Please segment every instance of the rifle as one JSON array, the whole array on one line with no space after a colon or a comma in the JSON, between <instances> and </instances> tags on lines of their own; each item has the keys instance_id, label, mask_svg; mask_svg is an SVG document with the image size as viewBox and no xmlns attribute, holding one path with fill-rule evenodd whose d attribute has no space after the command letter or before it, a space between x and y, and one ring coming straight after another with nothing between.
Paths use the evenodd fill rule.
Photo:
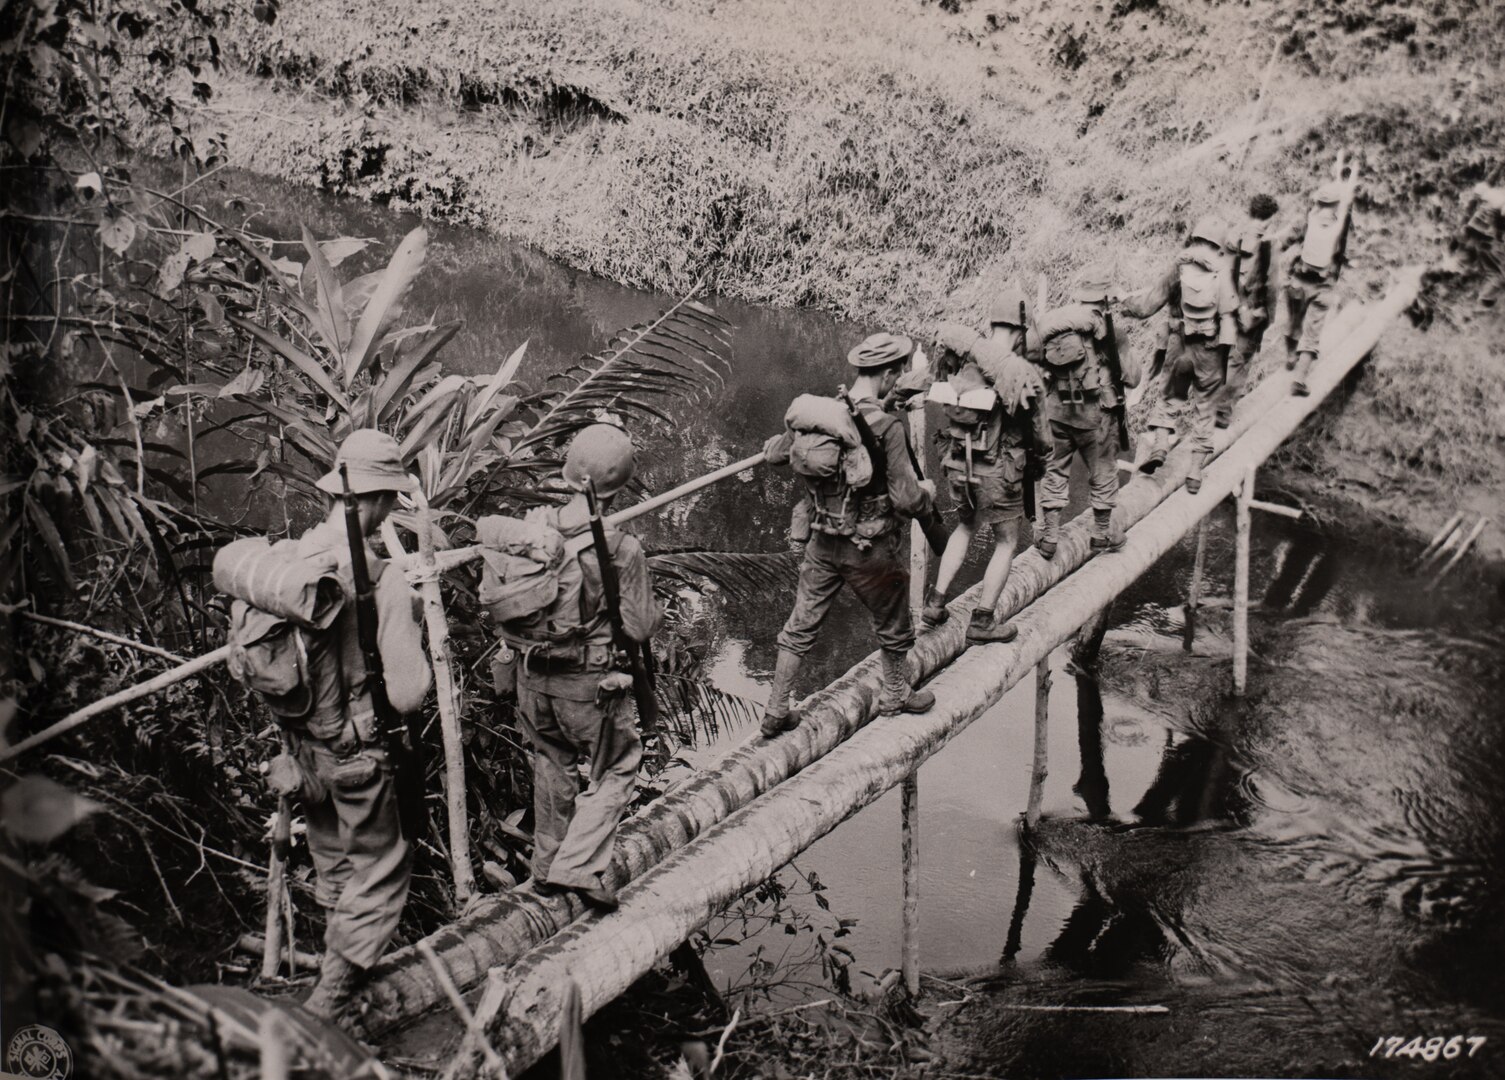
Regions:
<instances>
[{"instance_id":1,"label":"rifle","mask_svg":"<svg viewBox=\"0 0 1505 1080\"><path fill-rule=\"evenodd\" d=\"M349 488L347 467L341 463L342 499L350 552L358 641L365 669L365 687L371 699L377 730L381 733L394 770L394 782L401 835L410 842L416 842L426 832L427 818L424 802L425 771L421 745L421 720L419 712L405 719L393 709L388 697L379 643L378 612L366 557L366 548L357 499Z\"/></svg>"},{"instance_id":2,"label":"rifle","mask_svg":"<svg viewBox=\"0 0 1505 1080\"><path fill-rule=\"evenodd\" d=\"M880 486L887 491L886 454L866 420L850 397L845 385L838 389L838 395L847 406L864 446L872 460L874 473L870 486ZM941 516L933 504L925 516L915 518L933 552L938 555L944 552L949 536ZM905 446L917 478L923 480L924 476L913 447L905 434Z\"/></svg>"},{"instance_id":3,"label":"rifle","mask_svg":"<svg viewBox=\"0 0 1505 1080\"><path fill-rule=\"evenodd\" d=\"M1103 314L1106 330L1103 350L1106 364L1117 400L1116 405L1110 410L1116 421L1119 450L1126 452L1130 449L1130 443L1126 412L1126 390L1124 383L1121 359L1119 355L1112 313L1105 310Z\"/></svg>"},{"instance_id":4,"label":"rifle","mask_svg":"<svg viewBox=\"0 0 1505 1080\"><path fill-rule=\"evenodd\" d=\"M1025 512L1031 523L1037 519L1036 496L1034 473L1037 465L1034 432L1035 411L1038 403L1024 408L1019 418L1020 423L1025 427L1024 442L1026 465L1022 483L1022 495ZM1028 359L1027 340L1027 314L1025 301L1021 299L1019 305L1019 351L1022 358Z\"/></svg>"},{"instance_id":5,"label":"rifle","mask_svg":"<svg viewBox=\"0 0 1505 1080\"><path fill-rule=\"evenodd\" d=\"M621 611L619 578L608 544L602 515L593 480L586 479L585 492L590 518L592 544L599 566L606 610L615 646L626 658L632 681L632 688L640 723L646 732L656 737L661 761L667 758L667 749L660 728L651 649L648 643L635 641L626 632ZM611 718L608 713L603 719L592 771L596 772L612 759L607 750L611 734Z\"/></svg>"},{"instance_id":6,"label":"rifle","mask_svg":"<svg viewBox=\"0 0 1505 1080\"><path fill-rule=\"evenodd\" d=\"M1272 241L1267 237L1259 240L1256 264L1257 307L1264 315L1263 321L1267 325L1272 321L1273 313L1270 309L1268 287L1272 255Z\"/></svg>"}]
</instances>

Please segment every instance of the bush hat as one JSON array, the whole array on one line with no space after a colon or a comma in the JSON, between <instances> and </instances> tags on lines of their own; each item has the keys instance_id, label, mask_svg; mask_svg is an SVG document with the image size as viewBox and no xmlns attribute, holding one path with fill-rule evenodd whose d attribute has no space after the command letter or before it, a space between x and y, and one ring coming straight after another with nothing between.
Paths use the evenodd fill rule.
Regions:
<instances>
[{"instance_id":1,"label":"bush hat","mask_svg":"<svg viewBox=\"0 0 1505 1080\"><path fill-rule=\"evenodd\" d=\"M850 351L847 358L850 365L859 369L868 369L885 367L907 359L913 354L915 346L913 340L905 336L886 333L878 333L870 336Z\"/></svg>"},{"instance_id":2,"label":"bush hat","mask_svg":"<svg viewBox=\"0 0 1505 1080\"><path fill-rule=\"evenodd\" d=\"M336 454L333 468L316 482L316 488L333 495L344 494L339 466L344 465L347 469L350 492L358 495L384 491L410 492L416 489L416 480L404 466L398 442L390 434L368 428L354 431L342 442Z\"/></svg>"}]
</instances>

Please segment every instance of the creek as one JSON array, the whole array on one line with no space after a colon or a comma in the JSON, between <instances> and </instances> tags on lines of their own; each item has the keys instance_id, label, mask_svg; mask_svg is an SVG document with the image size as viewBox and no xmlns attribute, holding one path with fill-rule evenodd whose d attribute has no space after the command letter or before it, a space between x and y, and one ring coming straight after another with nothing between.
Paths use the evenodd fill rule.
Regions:
<instances>
[{"instance_id":1,"label":"creek","mask_svg":"<svg viewBox=\"0 0 1505 1080\"><path fill-rule=\"evenodd\" d=\"M1232 522L1222 513L1210 519L1208 606L1190 655L1180 645L1192 544L1184 542L1116 602L1095 677L1056 652L1043 821L1030 845L1015 826L1028 798L1034 686L1021 684L921 769L921 952L940 1052L966 1075L1388 1075L1429 1070L1497 1076L1505 1046L1501 876L1505 741L1500 724L1502 599L1461 573L1432 590L1396 542L1257 516L1253 537L1254 648L1251 695L1226 698L1229 644L1221 598L1232 589ZM533 384L673 301L574 272L530 250L464 229L437 226L409 311L466 323L442 358L449 371L487 373L526 338L522 377ZM819 997L821 942L844 949L858 987L899 963L899 798L892 791L810 848L794 864L824 886L816 895L796 878L777 925L706 953L707 969L723 987L766 985L777 1000ZM652 492L754 452L797 392L827 392L844 377L844 353L869 330L813 313L710 300L733 329L728 382L697 403L673 409L674 424L645 439L643 483ZM634 525L650 550L780 551L794 492L788 473L759 468ZM761 705L775 657L774 639L793 600L790 586L710 595L694 623L707 672L718 688ZM238 193L263 231L288 238L303 221L319 236L375 236L389 249L413 221L242 174L215 178L219 200ZM803 672L801 694L823 685L876 647L864 611L844 594ZM754 732L729 728L690 755L705 761ZM1488 1039L1447 1055L1452 1035ZM1419 1035L1420 1053L1384 1057ZM962 585L981 572L975 554ZM1141 1011L1059 1011L1107 1006Z\"/></svg>"}]
</instances>

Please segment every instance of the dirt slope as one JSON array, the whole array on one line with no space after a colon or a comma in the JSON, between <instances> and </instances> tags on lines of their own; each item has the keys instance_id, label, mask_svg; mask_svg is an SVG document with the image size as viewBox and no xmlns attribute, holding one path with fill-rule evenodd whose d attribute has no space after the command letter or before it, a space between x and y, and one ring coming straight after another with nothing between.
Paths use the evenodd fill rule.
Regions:
<instances>
[{"instance_id":1,"label":"dirt slope","mask_svg":"<svg viewBox=\"0 0 1505 1080\"><path fill-rule=\"evenodd\" d=\"M1254 191L1273 191L1291 219L1341 146L1361 155L1365 174L1346 292L1371 296L1400 262L1435 261L1462 213L1461 195L1500 158L1502 11L1490 4L1251 0L1233 5L1149 0L915 3L670 0L562 0L558 4L488 3L307 0L287 4L273 29L246 27L241 71L223 77L206 121L229 128L235 162L301 182L470 222L527 241L572 264L633 284L680 291L705 275L716 290L758 302L814 305L917 330L935 317L976 317L1002 281L1047 272L1056 287L1085 262L1111 256L1124 284L1139 282L1168 256L1194 217L1216 209L1232 217ZM1505 375L1496 345L1503 316L1474 317L1462 285L1443 295L1431 330L1395 332L1346 405L1284 459L1284 481L1320 499L1344 498L1413 532L1427 532L1459 506L1498 507L1505 492ZM1501 530L1489 531L1489 551L1505 553Z\"/></svg>"}]
</instances>

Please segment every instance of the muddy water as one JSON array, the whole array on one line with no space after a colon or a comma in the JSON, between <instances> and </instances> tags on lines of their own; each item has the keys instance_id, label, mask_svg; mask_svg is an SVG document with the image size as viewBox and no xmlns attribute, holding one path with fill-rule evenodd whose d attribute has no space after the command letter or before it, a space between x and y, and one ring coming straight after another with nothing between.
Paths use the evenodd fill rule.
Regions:
<instances>
[{"instance_id":1,"label":"muddy water","mask_svg":"<svg viewBox=\"0 0 1505 1080\"><path fill-rule=\"evenodd\" d=\"M1500 834L1505 816L1505 738L1500 722L1502 602L1462 579L1432 592L1383 546L1325 537L1275 518L1255 522L1253 694L1241 703L1225 698L1228 642L1219 596L1228 593L1233 553L1226 520L1213 520L1209 580L1213 605L1190 656L1181 650L1181 600L1190 563L1188 544L1169 555L1117 603L1096 678L1075 671L1064 650L1055 656L1044 820L1032 844L1020 844L1016 822L1027 800L1034 690L1021 685L921 769L922 953L942 1050L959 1073L978 1075L1388 1075L1407 1072L1501 1074L1505 1047ZM576 274L526 250L458 229L434 229L432 265L409 309L467 321L444 362L456 371L487 372L526 338L525 378L537 382L669 301ZM820 994L817 935L850 951L856 985L899 962L898 806L892 792L809 849L796 866L819 877L828 909L798 885L777 925L740 946L712 949L706 963L721 984L738 989L773 981L775 996ZM645 433L648 486L659 488L754 451L796 392L829 389L842 375L842 354L866 331L816 314L716 304L735 326L728 386L699 405L677 409L674 428ZM656 549L780 550L792 489L787 475L764 469L681 503L637 529ZM712 678L721 689L761 701L791 589L716 596L696 626ZM391 215L237 176L216 195L245 194L270 232L290 236L301 218L319 235L368 235L392 244L410 224ZM824 683L874 647L864 612L844 597L806 668L805 690ZM1384 1058L1386 1036L1421 1037L1421 1055ZM1064 1006L1131 1006L1142 1011L1059 1011ZM718 746L751 736L746 729L724 732ZM1429 1064L1425 1039L1443 1038Z\"/></svg>"}]
</instances>

